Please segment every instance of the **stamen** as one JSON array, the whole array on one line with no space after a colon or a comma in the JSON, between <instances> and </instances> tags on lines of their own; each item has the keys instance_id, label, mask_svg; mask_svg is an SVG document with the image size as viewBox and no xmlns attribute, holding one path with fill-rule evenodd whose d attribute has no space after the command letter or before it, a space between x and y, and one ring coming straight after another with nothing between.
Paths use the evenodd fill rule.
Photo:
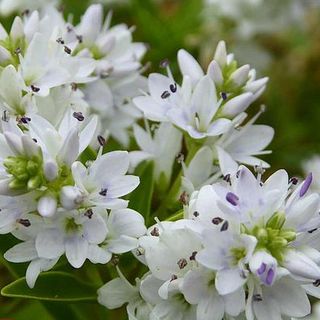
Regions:
<instances>
[{"instance_id":1,"label":"stamen","mask_svg":"<svg viewBox=\"0 0 320 320\"><path fill-rule=\"evenodd\" d=\"M192 254L189 258L190 261L195 261L195 258L197 254L197 251L193 251L195 252L192 252Z\"/></svg>"},{"instance_id":2,"label":"stamen","mask_svg":"<svg viewBox=\"0 0 320 320\"><path fill-rule=\"evenodd\" d=\"M315 287L319 287L320 285L320 279L318 279L314 281L313 284Z\"/></svg>"},{"instance_id":3,"label":"stamen","mask_svg":"<svg viewBox=\"0 0 320 320\"><path fill-rule=\"evenodd\" d=\"M294 177L292 177L289 179L289 183L293 185L296 185L298 182L298 178Z\"/></svg>"},{"instance_id":4,"label":"stamen","mask_svg":"<svg viewBox=\"0 0 320 320\"><path fill-rule=\"evenodd\" d=\"M98 193L102 196L106 196L107 195L107 191L109 191L105 188L102 188L100 192Z\"/></svg>"},{"instance_id":5,"label":"stamen","mask_svg":"<svg viewBox=\"0 0 320 320\"><path fill-rule=\"evenodd\" d=\"M33 85L31 85L31 90L34 92L39 92L40 90L40 88Z\"/></svg>"},{"instance_id":6,"label":"stamen","mask_svg":"<svg viewBox=\"0 0 320 320\"><path fill-rule=\"evenodd\" d=\"M176 275L172 275L170 281L171 282L177 279L177 276Z\"/></svg>"},{"instance_id":7,"label":"stamen","mask_svg":"<svg viewBox=\"0 0 320 320\"><path fill-rule=\"evenodd\" d=\"M80 122L84 120L84 116L83 116L82 112L73 112L73 117L79 121L80 121Z\"/></svg>"},{"instance_id":8,"label":"stamen","mask_svg":"<svg viewBox=\"0 0 320 320\"><path fill-rule=\"evenodd\" d=\"M136 250L136 254L137 256L141 256L145 254L145 252L144 248L140 247L139 246Z\"/></svg>"},{"instance_id":9,"label":"stamen","mask_svg":"<svg viewBox=\"0 0 320 320\"><path fill-rule=\"evenodd\" d=\"M257 271L258 275L262 275L265 271L267 266L265 263L262 263L260 267Z\"/></svg>"},{"instance_id":10,"label":"stamen","mask_svg":"<svg viewBox=\"0 0 320 320\"><path fill-rule=\"evenodd\" d=\"M23 51L20 49L22 48L18 47L14 50L14 53L18 55L19 54Z\"/></svg>"},{"instance_id":11,"label":"stamen","mask_svg":"<svg viewBox=\"0 0 320 320\"><path fill-rule=\"evenodd\" d=\"M227 93L223 92L221 92L221 98L224 100L228 99L227 98Z\"/></svg>"},{"instance_id":12,"label":"stamen","mask_svg":"<svg viewBox=\"0 0 320 320\"><path fill-rule=\"evenodd\" d=\"M187 192L185 191L183 191L179 198L179 200L183 205L187 205L189 201L189 196Z\"/></svg>"},{"instance_id":13,"label":"stamen","mask_svg":"<svg viewBox=\"0 0 320 320\"><path fill-rule=\"evenodd\" d=\"M64 50L67 54L71 54L71 52L72 52L70 48L66 46L64 46Z\"/></svg>"},{"instance_id":14,"label":"stamen","mask_svg":"<svg viewBox=\"0 0 320 320\"><path fill-rule=\"evenodd\" d=\"M16 121L26 124L31 121L31 118L30 117L22 116L21 118Z\"/></svg>"},{"instance_id":15,"label":"stamen","mask_svg":"<svg viewBox=\"0 0 320 320\"><path fill-rule=\"evenodd\" d=\"M99 144L103 147L105 145L106 141L106 139L100 135L98 135L97 139Z\"/></svg>"},{"instance_id":16,"label":"stamen","mask_svg":"<svg viewBox=\"0 0 320 320\"><path fill-rule=\"evenodd\" d=\"M187 265L188 264L186 259L182 258L183 259L180 259L177 263L180 269L184 269Z\"/></svg>"},{"instance_id":17,"label":"stamen","mask_svg":"<svg viewBox=\"0 0 320 320\"><path fill-rule=\"evenodd\" d=\"M225 220L220 217L216 217L212 219L212 223L216 225L217 225L223 222Z\"/></svg>"},{"instance_id":18,"label":"stamen","mask_svg":"<svg viewBox=\"0 0 320 320\"><path fill-rule=\"evenodd\" d=\"M32 226L31 225L31 223L29 219L18 219L17 222L26 227Z\"/></svg>"},{"instance_id":19,"label":"stamen","mask_svg":"<svg viewBox=\"0 0 320 320\"><path fill-rule=\"evenodd\" d=\"M181 151L176 157L177 163L181 164L184 160L184 155Z\"/></svg>"},{"instance_id":20,"label":"stamen","mask_svg":"<svg viewBox=\"0 0 320 320\"><path fill-rule=\"evenodd\" d=\"M310 234L316 231L317 230L319 229L315 228L308 231L309 234L310 232Z\"/></svg>"},{"instance_id":21,"label":"stamen","mask_svg":"<svg viewBox=\"0 0 320 320\"><path fill-rule=\"evenodd\" d=\"M221 227L220 230L222 232L227 230L229 226L229 224L227 220L225 221L224 222Z\"/></svg>"},{"instance_id":22,"label":"stamen","mask_svg":"<svg viewBox=\"0 0 320 320\"><path fill-rule=\"evenodd\" d=\"M255 301L259 302L263 300L261 295L259 294L254 294L253 297L253 301Z\"/></svg>"},{"instance_id":23,"label":"stamen","mask_svg":"<svg viewBox=\"0 0 320 320\"><path fill-rule=\"evenodd\" d=\"M168 98L170 95L171 94L167 91L165 91L161 94L161 98L164 99Z\"/></svg>"},{"instance_id":24,"label":"stamen","mask_svg":"<svg viewBox=\"0 0 320 320\"><path fill-rule=\"evenodd\" d=\"M175 82L174 84L170 84L170 89L172 93L175 93L177 90L177 85Z\"/></svg>"},{"instance_id":25,"label":"stamen","mask_svg":"<svg viewBox=\"0 0 320 320\"><path fill-rule=\"evenodd\" d=\"M164 69L168 67L169 63L170 63L168 59L164 59L160 62L159 67Z\"/></svg>"},{"instance_id":26,"label":"stamen","mask_svg":"<svg viewBox=\"0 0 320 320\"><path fill-rule=\"evenodd\" d=\"M198 217L199 216L199 212L198 211L194 211L193 214L194 217Z\"/></svg>"},{"instance_id":27,"label":"stamen","mask_svg":"<svg viewBox=\"0 0 320 320\"><path fill-rule=\"evenodd\" d=\"M4 122L8 122L9 120L8 111L6 110L3 111L2 119Z\"/></svg>"},{"instance_id":28,"label":"stamen","mask_svg":"<svg viewBox=\"0 0 320 320\"><path fill-rule=\"evenodd\" d=\"M82 43L83 41L83 36L81 35L76 35L76 37L79 43Z\"/></svg>"},{"instance_id":29,"label":"stamen","mask_svg":"<svg viewBox=\"0 0 320 320\"><path fill-rule=\"evenodd\" d=\"M226 200L231 204L234 206L237 206L239 201L239 200L238 196L231 192L228 192L226 196Z\"/></svg>"},{"instance_id":30,"label":"stamen","mask_svg":"<svg viewBox=\"0 0 320 320\"><path fill-rule=\"evenodd\" d=\"M273 269L269 269L267 275L266 279L266 283L267 285L271 285L273 281L275 274Z\"/></svg>"},{"instance_id":31,"label":"stamen","mask_svg":"<svg viewBox=\"0 0 320 320\"><path fill-rule=\"evenodd\" d=\"M312 177L313 179L312 173L309 173L301 187L299 195L301 196L299 197L303 197L307 192L312 182Z\"/></svg>"},{"instance_id":32,"label":"stamen","mask_svg":"<svg viewBox=\"0 0 320 320\"><path fill-rule=\"evenodd\" d=\"M83 214L90 219L92 218L93 213L92 209L89 209Z\"/></svg>"},{"instance_id":33,"label":"stamen","mask_svg":"<svg viewBox=\"0 0 320 320\"><path fill-rule=\"evenodd\" d=\"M224 176L223 179L225 181L231 185L231 176L232 175L228 174Z\"/></svg>"},{"instance_id":34,"label":"stamen","mask_svg":"<svg viewBox=\"0 0 320 320\"><path fill-rule=\"evenodd\" d=\"M65 43L63 39L61 38L63 37L59 37L56 41L58 43L64 45Z\"/></svg>"},{"instance_id":35,"label":"stamen","mask_svg":"<svg viewBox=\"0 0 320 320\"><path fill-rule=\"evenodd\" d=\"M78 85L77 84L73 82L72 84L71 82L71 87L72 91L76 91L78 89Z\"/></svg>"},{"instance_id":36,"label":"stamen","mask_svg":"<svg viewBox=\"0 0 320 320\"><path fill-rule=\"evenodd\" d=\"M152 231L149 233L153 236L154 236L158 237L159 235L159 229L156 227L154 227Z\"/></svg>"}]
</instances>

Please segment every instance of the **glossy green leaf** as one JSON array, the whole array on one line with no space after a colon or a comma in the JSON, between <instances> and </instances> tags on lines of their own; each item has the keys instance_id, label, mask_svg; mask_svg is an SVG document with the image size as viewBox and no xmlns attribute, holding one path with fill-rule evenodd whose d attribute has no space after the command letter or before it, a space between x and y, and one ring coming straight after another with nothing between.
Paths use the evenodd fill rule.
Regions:
<instances>
[{"instance_id":1,"label":"glossy green leaf","mask_svg":"<svg viewBox=\"0 0 320 320\"><path fill-rule=\"evenodd\" d=\"M28 287L24 277L17 280L4 287L1 291L2 296L19 298L34 299L46 301L75 302L96 301L96 295L97 287L82 281L70 274L63 272L49 272L45 273L42 273L39 277L33 290Z\"/></svg>"}]
</instances>

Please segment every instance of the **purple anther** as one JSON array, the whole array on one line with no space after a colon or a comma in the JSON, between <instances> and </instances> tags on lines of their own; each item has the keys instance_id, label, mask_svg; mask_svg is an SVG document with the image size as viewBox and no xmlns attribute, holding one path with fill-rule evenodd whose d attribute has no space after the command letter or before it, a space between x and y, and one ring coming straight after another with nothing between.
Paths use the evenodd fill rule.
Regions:
<instances>
[{"instance_id":1,"label":"purple anther","mask_svg":"<svg viewBox=\"0 0 320 320\"><path fill-rule=\"evenodd\" d=\"M300 194L299 192L300 197L303 197L306 193L308 190L312 182L312 173L309 173L302 185L302 186L300 190Z\"/></svg>"},{"instance_id":2,"label":"purple anther","mask_svg":"<svg viewBox=\"0 0 320 320\"><path fill-rule=\"evenodd\" d=\"M226 196L226 200L234 206L237 206L239 200L238 196L231 192L228 192Z\"/></svg>"}]
</instances>

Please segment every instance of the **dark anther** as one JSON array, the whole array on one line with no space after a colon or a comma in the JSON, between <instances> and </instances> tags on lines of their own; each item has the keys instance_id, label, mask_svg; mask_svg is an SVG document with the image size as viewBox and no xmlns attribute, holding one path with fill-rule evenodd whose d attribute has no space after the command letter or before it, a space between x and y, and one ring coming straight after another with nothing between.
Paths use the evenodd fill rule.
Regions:
<instances>
[{"instance_id":1,"label":"dark anther","mask_svg":"<svg viewBox=\"0 0 320 320\"><path fill-rule=\"evenodd\" d=\"M19 123L28 124L29 121L30 123L31 119L30 117L23 116L21 117L17 117L17 122Z\"/></svg>"},{"instance_id":2,"label":"dark anther","mask_svg":"<svg viewBox=\"0 0 320 320\"><path fill-rule=\"evenodd\" d=\"M182 163L184 160L184 155L181 151L176 157L178 163Z\"/></svg>"},{"instance_id":3,"label":"dark anther","mask_svg":"<svg viewBox=\"0 0 320 320\"><path fill-rule=\"evenodd\" d=\"M26 219L20 219L16 221L26 227L32 226L31 225L31 224L30 220Z\"/></svg>"},{"instance_id":4,"label":"dark anther","mask_svg":"<svg viewBox=\"0 0 320 320\"><path fill-rule=\"evenodd\" d=\"M159 235L159 229L156 227L154 227L150 233L153 237L154 236L158 237Z\"/></svg>"},{"instance_id":5,"label":"dark anther","mask_svg":"<svg viewBox=\"0 0 320 320\"><path fill-rule=\"evenodd\" d=\"M313 228L315 229L308 230L308 233L312 233L316 231L317 229L318 228Z\"/></svg>"},{"instance_id":6,"label":"dark anther","mask_svg":"<svg viewBox=\"0 0 320 320\"><path fill-rule=\"evenodd\" d=\"M187 205L187 204L189 200L189 196L186 191L183 191L180 196L179 199L179 200L183 205Z\"/></svg>"},{"instance_id":7,"label":"dark anther","mask_svg":"<svg viewBox=\"0 0 320 320\"><path fill-rule=\"evenodd\" d=\"M221 96L223 100L226 100L227 98L227 94L225 92L221 92Z\"/></svg>"},{"instance_id":8,"label":"dark anther","mask_svg":"<svg viewBox=\"0 0 320 320\"><path fill-rule=\"evenodd\" d=\"M170 84L170 89L172 93L175 93L177 90L177 85L175 82L174 84Z\"/></svg>"},{"instance_id":9,"label":"dark anther","mask_svg":"<svg viewBox=\"0 0 320 320\"><path fill-rule=\"evenodd\" d=\"M64 50L67 54L71 54L71 52L72 52L70 48L66 46L64 46Z\"/></svg>"},{"instance_id":10,"label":"dark anther","mask_svg":"<svg viewBox=\"0 0 320 320\"><path fill-rule=\"evenodd\" d=\"M20 49L22 48L18 47L14 50L14 53L18 55L19 54L23 51Z\"/></svg>"},{"instance_id":11,"label":"dark anther","mask_svg":"<svg viewBox=\"0 0 320 320\"><path fill-rule=\"evenodd\" d=\"M58 43L64 45L65 44L64 40L60 37L55 41Z\"/></svg>"},{"instance_id":12,"label":"dark anther","mask_svg":"<svg viewBox=\"0 0 320 320\"><path fill-rule=\"evenodd\" d=\"M107 189L106 188L102 188L100 192L98 193L102 196L106 196L107 194Z\"/></svg>"},{"instance_id":13,"label":"dark anther","mask_svg":"<svg viewBox=\"0 0 320 320\"><path fill-rule=\"evenodd\" d=\"M318 279L313 282L313 286L318 287L320 286L320 279Z\"/></svg>"},{"instance_id":14,"label":"dark anther","mask_svg":"<svg viewBox=\"0 0 320 320\"><path fill-rule=\"evenodd\" d=\"M226 174L223 178L223 180L230 184L231 186L231 175L230 174Z\"/></svg>"},{"instance_id":15,"label":"dark anther","mask_svg":"<svg viewBox=\"0 0 320 320\"><path fill-rule=\"evenodd\" d=\"M183 258L181 259L177 262L178 266L180 269L184 269L187 265L188 264L186 259Z\"/></svg>"},{"instance_id":16,"label":"dark anther","mask_svg":"<svg viewBox=\"0 0 320 320\"><path fill-rule=\"evenodd\" d=\"M77 84L73 82L72 84L71 82L71 87L72 91L76 91L78 89L78 85Z\"/></svg>"},{"instance_id":17,"label":"dark anther","mask_svg":"<svg viewBox=\"0 0 320 320\"><path fill-rule=\"evenodd\" d=\"M26 16L29 15L30 11L31 10L28 9L24 10L21 14L22 16Z\"/></svg>"},{"instance_id":18,"label":"dark anther","mask_svg":"<svg viewBox=\"0 0 320 320\"><path fill-rule=\"evenodd\" d=\"M3 112L2 119L3 121L8 122L9 121L8 112L9 111L5 110Z\"/></svg>"},{"instance_id":19,"label":"dark anther","mask_svg":"<svg viewBox=\"0 0 320 320\"><path fill-rule=\"evenodd\" d=\"M194 217L198 217L199 216L199 212L198 211L194 211L193 214Z\"/></svg>"},{"instance_id":20,"label":"dark anther","mask_svg":"<svg viewBox=\"0 0 320 320\"><path fill-rule=\"evenodd\" d=\"M190 261L195 261L195 256L196 258L197 251L193 251L195 252L192 252L191 256L189 258Z\"/></svg>"},{"instance_id":21,"label":"dark anther","mask_svg":"<svg viewBox=\"0 0 320 320\"><path fill-rule=\"evenodd\" d=\"M177 276L176 275L172 275L170 281L173 281L177 279Z\"/></svg>"},{"instance_id":22,"label":"dark anther","mask_svg":"<svg viewBox=\"0 0 320 320\"><path fill-rule=\"evenodd\" d=\"M111 260L110 263L114 266L116 266L120 263L119 262L120 259L118 255L113 255Z\"/></svg>"},{"instance_id":23,"label":"dark anther","mask_svg":"<svg viewBox=\"0 0 320 320\"><path fill-rule=\"evenodd\" d=\"M239 178L241 171L239 169L236 173L236 178Z\"/></svg>"},{"instance_id":24,"label":"dark anther","mask_svg":"<svg viewBox=\"0 0 320 320\"><path fill-rule=\"evenodd\" d=\"M221 227L220 230L222 232L227 230L229 226L229 225L228 221L224 221L224 222Z\"/></svg>"},{"instance_id":25,"label":"dark anther","mask_svg":"<svg viewBox=\"0 0 320 320\"><path fill-rule=\"evenodd\" d=\"M292 177L291 179L290 177L289 183L293 183L291 184L296 185L298 182L298 178L294 177Z\"/></svg>"},{"instance_id":26,"label":"dark anther","mask_svg":"<svg viewBox=\"0 0 320 320\"><path fill-rule=\"evenodd\" d=\"M37 143L37 139L33 138L31 139L36 143Z\"/></svg>"},{"instance_id":27,"label":"dark anther","mask_svg":"<svg viewBox=\"0 0 320 320\"><path fill-rule=\"evenodd\" d=\"M77 35L76 37L80 44L81 43L83 42L83 36L81 35Z\"/></svg>"},{"instance_id":28,"label":"dark anther","mask_svg":"<svg viewBox=\"0 0 320 320\"><path fill-rule=\"evenodd\" d=\"M144 255L145 252L143 248L140 247L136 249L136 254L137 256L141 256Z\"/></svg>"},{"instance_id":29,"label":"dark anther","mask_svg":"<svg viewBox=\"0 0 320 320\"><path fill-rule=\"evenodd\" d=\"M165 91L161 94L161 98L164 99L168 98L170 95L171 94L167 91Z\"/></svg>"},{"instance_id":30,"label":"dark anther","mask_svg":"<svg viewBox=\"0 0 320 320\"><path fill-rule=\"evenodd\" d=\"M220 217L216 217L212 219L212 223L216 225L217 225L223 222L224 220Z\"/></svg>"},{"instance_id":31,"label":"dark anther","mask_svg":"<svg viewBox=\"0 0 320 320\"><path fill-rule=\"evenodd\" d=\"M161 61L159 65L160 68L166 68L169 64L169 60L167 59L165 59Z\"/></svg>"},{"instance_id":32,"label":"dark anther","mask_svg":"<svg viewBox=\"0 0 320 320\"><path fill-rule=\"evenodd\" d=\"M73 28L71 26L67 26L67 32L69 32L69 33L73 31Z\"/></svg>"},{"instance_id":33,"label":"dark anther","mask_svg":"<svg viewBox=\"0 0 320 320\"><path fill-rule=\"evenodd\" d=\"M31 90L34 92L39 92L40 90L40 88L33 85L31 85Z\"/></svg>"},{"instance_id":34,"label":"dark anther","mask_svg":"<svg viewBox=\"0 0 320 320\"><path fill-rule=\"evenodd\" d=\"M93 213L92 209L89 209L83 214L90 219L92 218Z\"/></svg>"},{"instance_id":35,"label":"dark anther","mask_svg":"<svg viewBox=\"0 0 320 320\"><path fill-rule=\"evenodd\" d=\"M261 295L259 294L254 294L253 297L253 301L257 301L258 302L263 300Z\"/></svg>"},{"instance_id":36,"label":"dark anther","mask_svg":"<svg viewBox=\"0 0 320 320\"><path fill-rule=\"evenodd\" d=\"M97 137L98 143L101 145L99 146L104 146L106 142L106 139L100 135Z\"/></svg>"},{"instance_id":37,"label":"dark anther","mask_svg":"<svg viewBox=\"0 0 320 320\"><path fill-rule=\"evenodd\" d=\"M83 116L82 112L73 112L73 117L79 121L83 121L84 120L84 116Z\"/></svg>"}]
</instances>

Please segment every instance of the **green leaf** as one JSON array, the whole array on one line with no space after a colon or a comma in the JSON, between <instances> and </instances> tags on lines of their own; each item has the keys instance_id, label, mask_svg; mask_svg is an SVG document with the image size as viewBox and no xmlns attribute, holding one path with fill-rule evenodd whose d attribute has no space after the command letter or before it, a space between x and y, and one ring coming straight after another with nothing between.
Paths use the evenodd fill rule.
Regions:
<instances>
[{"instance_id":1,"label":"green leaf","mask_svg":"<svg viewBox=\"0 0 320 320\"><path fill-rule=\"evenodd\" d=\"M145 217L147 225L150 214L154 184L154 167L153 162L148 162L140 165L138 169L137 168L136 173L140 178L140 183L138 187L131 194L129 200L129 207L137 211Z\"/></svg>"},{"instance_id":2,"label":"green leaf","mask_svg":"<svg viewBox=\"0 0 320 320\"><path fill-rule=\"evenodd\" d=\"M30 289L27 285L25 277L19 279L4 287L1 291L1 295L8 297L43 300L44 301L77 302L96 301L96 295L97 287L82 281L70 274L63 272L48 272L46 273L42 273L39 277L34 288Z\"/></svg>"}]
</instances>

